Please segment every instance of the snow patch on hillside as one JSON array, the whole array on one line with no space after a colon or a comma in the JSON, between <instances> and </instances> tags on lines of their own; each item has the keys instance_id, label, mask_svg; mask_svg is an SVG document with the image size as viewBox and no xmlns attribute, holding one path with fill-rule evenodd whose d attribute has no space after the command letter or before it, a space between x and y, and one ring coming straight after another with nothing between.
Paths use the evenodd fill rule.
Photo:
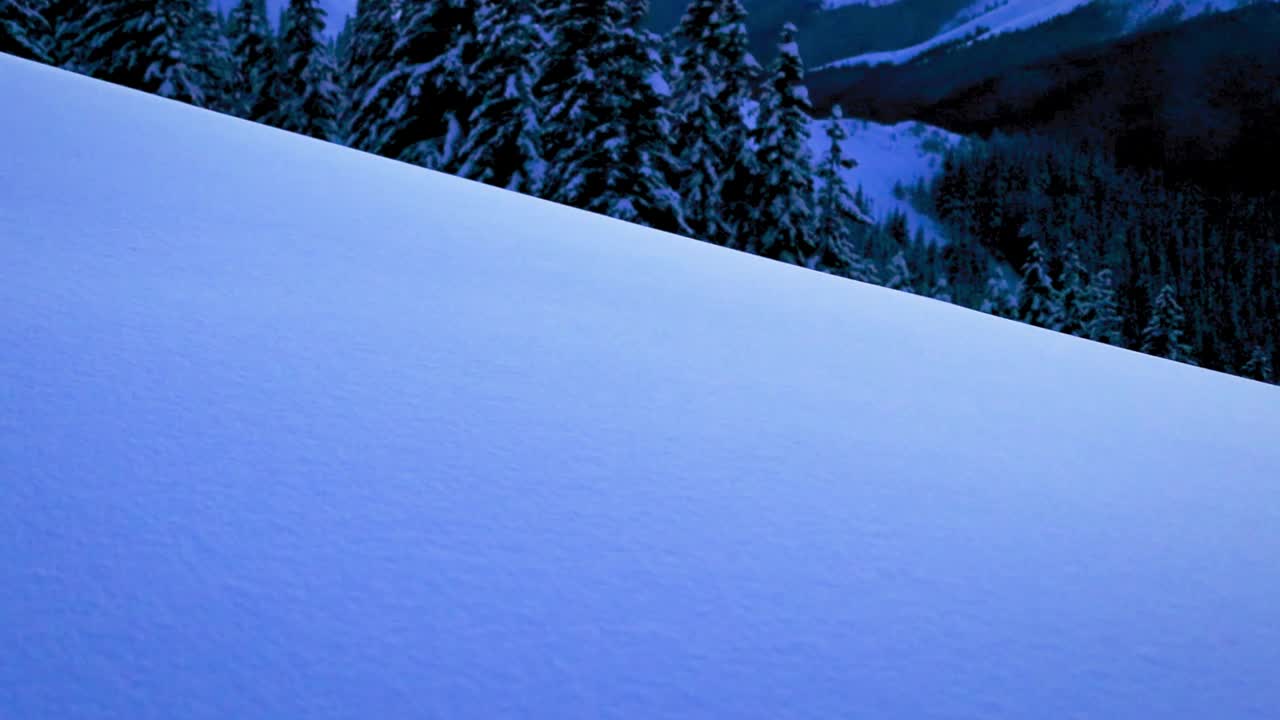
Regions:
<instances>
[{"instance_id":1,"label":"snow patch on hillside","mask_svg":"<svg viewBox=\"0 0 1280 720\"><path fill-rule=\"evenodd\" d=\"M1280 0L977 0L945 24L936 35L921 43L905 48L863 54L828 63L815 69L907 63L935 49L946 46L964 46L984 41L1003 34L1030 29L1094 2L1108 3L1117 6L1126 13L1130 30L1159 17L1189 19L1208 12L1237 9L1256 2L1275 2Z\"/></svg>"},{"instance_id":2,"label":"snow patch on hillside","mask_svg":"<svg viewBox=\"0 0 1280 720\"><path fill-rule=\"evenodd\" d=\"M994 4L987 0L971 7L962 13L963 21L951 25L942 32L921 43L897 50L868 53L829 63L817 69L857 66L861 65L898 64L906 63L934 49L949 45L963 45L1036 26L1088 3L1092 0L1010 0L1001 4Z\"/></svg>"},{"instance_id":3,"label":"snow patch on hillside","mask_svg":"<svg viewBox=\"0 0 1280 720\"><path fill-rule=\"evenodd\" d=\"M903 0L824 0L823 5L823 9L830 10L837 9L842 7L860 5L860 6L877 7L895 4Z\"/></svg>"},{"instance_id":4,"label":"snow patch on hillside","mask_svg":"<svg viewBox=\"0 0 1280 720\"><path fill-rule=\"evenodd\" d=\"M846 179L853 190L861 186L866 199L870 200L872 217L881 222L895 209L906 214L912 233L918 228L923 228L927 241L938 243L945 242L945 235L933 219L917 210L905 195L900 197L895 192L896 184L908 189L919 180L929 181L940 172L945 151L963 140L962 136L925 124L911 121L890 125L852 119L843 121L849 134L844 144L846 155L856 160L859 166L846 171ZM830 147L826 133L827 121L814 121L810 128L810 146L814 159L820 159Z\"/></svg>"}]
</instances>

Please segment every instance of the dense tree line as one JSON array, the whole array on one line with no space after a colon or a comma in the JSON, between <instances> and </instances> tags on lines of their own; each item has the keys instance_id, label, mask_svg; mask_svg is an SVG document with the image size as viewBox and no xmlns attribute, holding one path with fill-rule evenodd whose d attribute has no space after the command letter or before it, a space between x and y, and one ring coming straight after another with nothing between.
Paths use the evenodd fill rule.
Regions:
<instances>
[{"instance_id":1,"label":"dense tree line","mask_svg":"<svg viewBox=\"0 0 1280 720\"><path fill-rule=\"evenodd\" d=\"M1280 219L1280 193L1211 192L1202 187L1153 172L1120 169L1105 151L1034 136L999 136L952 151L927 195L954 238L975 240L1010 265L1023 270L1016 317L1027 322L1186 362L1275 382L1270 361L1280 349L1280 244L1275 233Z\"/></svg>"},{"instance_id":2,"label":"dense tree line","mask_svg":"<svg viewBox=\"0 0 1280 720\"><path fill-rule=\"evenodd\" d=\"M764 69L752 58L742 0L691 0L670 38L647 30L644 0L360 0L354 17L330 40L318 0L290 0L274 28L262 0L241 0L222 18L200 0L0 0L0 49L211 109L381 155L806 267L925 295L1106 342L1269 379L1277 327L1258 318L1276 316L1277 263L1260 262L1252 229L1275 219L1275 206L1212 207L1151 180L1130 178L1096 157L999 142L951 155L935 187L916 189L951 231L946 243L931 242L899 212L876 224L860 188L850 186L848 172L856 163L843 150L849 128L836 106L824 128L827 152L810 157L811 109L795 27L784 25L774 60ZM1228 213L1222 223L1205 221L1220 210ZM1219 281L1241 282L1237 293Z\"/></svg>"}]
</instances>

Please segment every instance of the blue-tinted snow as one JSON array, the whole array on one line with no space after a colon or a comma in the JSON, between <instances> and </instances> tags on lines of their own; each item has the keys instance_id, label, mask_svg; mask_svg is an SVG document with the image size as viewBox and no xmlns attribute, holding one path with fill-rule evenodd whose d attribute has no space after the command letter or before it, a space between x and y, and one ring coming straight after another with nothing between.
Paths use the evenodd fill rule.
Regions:
<instances>
[{"instance_id":1,"label":"blue-tinted snow","mask_svg":"<svg viewBox=\"0 0 1280 720\"><path fill-rule=\"evenodd\" d=\"M430 173L4 57L0 59L0 97L17 98L0 117L0 479L0 716L7 718L982 718L1275 718L1280 660L1280 390L1037 330L933 301L832 278Z\"/></svg>"}]
</instances>

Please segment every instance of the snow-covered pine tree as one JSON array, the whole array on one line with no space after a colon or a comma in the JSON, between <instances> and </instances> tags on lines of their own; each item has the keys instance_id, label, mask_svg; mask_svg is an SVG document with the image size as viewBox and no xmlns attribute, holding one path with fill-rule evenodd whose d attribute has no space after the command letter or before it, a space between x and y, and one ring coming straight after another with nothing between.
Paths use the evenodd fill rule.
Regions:
<instances>
[{"instance_id":1,"label":"snow-covered pine tree","mask_svg":"<svg viewBox=\"0 0 1280 720\"><path fill-rule=\"evenodd\" d=\"M1176 298L1176 293L1171 285L1165 284L1158 293L1152 304L1151 316L1142 333L1142 352L1181 362L1188 362L1192 360L1189 346L1183 340L1185 317L1182 309Z\"/></svg>"},{"instance_id":2,"label":"snow-covered pine tree","mask_svg":"<svg viewBox=\"0 0 1280 720\"><path fill-rule=\"evenodd\" d=\"M1028 258L1023 267L1023 274L1018 293L1018 320L1041 327L1052 328L1057 314L1054 291L1048 267L1048 260L1039 242L1033 242L1029 248Z\"/></svg>"},{"instance_id":3,"label":"snow-covered pine tree","mask_svg":"<svg viewBox=\"0 0 1280 720\"><path fill-rule=\"evenodd\" d=\"M7 53L28 59L44 62L50 62L51 58L52 29L44 14L47 6L45 0L0 0L0 53Z\"/></svg>"},{"instance_id":4,"label":"snow-covered pine tree","mask_svg":"<svg viewBox=\"0 0 1280 720\"><path fill-rule=\"evenodd\" d=\"M239 97L236 74L237 68L226 31L227 21L215 8L204 0L195 0L197 7L193 32L194 64L202 77L205 96L204 106L217 111L234 114L238 107Z\"/></svg>"},{"instance_id":5,"label":"snow-covered pine tree","mask_svg":"<svg viewBox=\"0 0 1280 720\"><path fill-rule=\"evenodd\" d=\"M1017 317L1017 305L1003 271L998 268L995 268L985 287L985 293L979 309L983 312L999 317L1013 319Z\"/></svg>"},{"instance_id":6,"label":"snow-covered pine tree","mask_svg":"<svg viewBox=\"0 0 1280 720\"><path fill-rule=\"evenodd\" d=\"M1089 276L1083 265L1074 244L1069 244L1064 254L1063 265L1054 294L1052 328L1060 332L1077 336L1085 336L1087 327L1087 313Z\"/></svg>"},{"instance_id":7,"label":"snow-covered pine tree","mask_svg":"<svg viewBox=\"0 0 1280 720\"><path fill-rule=\"evenodd\" d=\"M277 91L275 86L279 65L276 44L269 25L265 0L240 0L230 13L227 29L234 69L234 101L233 114L249 120L264 122L271 118L277 110Z\"/></svg>"},{"instance_id":8,"label":"snow-covered pine tree","mask_svg":"<svg viewBox=\"0 0 1280 720\"><path fill-rule=\"evenodd\" d=\"M283 129L324 140L339 141L343 139L338 123L343 95L337 83L335 63L332 53L323 36L326 13L316 0L290 0L281 17L280 48L281 69L277 85L280 102L270 123Z\"/></svg>"},{"instance_id":9,"label":"snow-covered pine tree","mask_svg":"<svg viewBox=\"0 0 1280 720\"><path fill-rule=\"evenodd\" d=\"M857 205L844 175L846 171L856 167L856 161L845 156L843 142L848 139L840 106L836 105L826 126L828 150L819 164L817 175L817 189L815 202L816 224L814 230L816 251L801 262L808 268L829 271L867 281L873 278L872 267L857 251L852 242L851 223L871 223Z\"/></svg>"},{"instance_id":10,"label":"snow-covered pine tree","mask_svg":"<svg viewBox=\"0 0 1280 720\"><path fill-rule=\"evenodd\" d=\"M536 92L550 38L537 0L481 0L477 18L477 37L480 53L469 74L475 105L469 120L468 133L459 153L458 175L513 190L537 195L540 191L546 172L542 138L542 124L546 110Z\"/></svg>"},{"instance_id":11,"label":"snow-covered pine tree","mask_svg":"<svg viewBox=\"0 0 1280 720\"><path fill-rule=\"evenodd\" d=\"M1085 315L1085 337L1098 341L1118 346L1122 345L1122 323L1111 270L1105 268L1095 273L1089 284L1086 298Z\"/></svg>"},{"instance_id":12,"label":"snow-covered pine tree","mask_svg":"<svg viewBox=\"0 0 1280 720\"><path fill-rule=\"evenodd\" d=\"M351 141L361 149L439 170L456 171L459 160L458 153L466 134L464 125L472 110L468 69L473 65L478 48L475 39L476 3L472 0L391 0L389 24L375 14L370 16L373 30L366 40L373 46L368 52L385 62L380 65L375 61L368 71L368 80L357 80L363 87L352 90L353 97L358 106L352 116ZM394 42L389 53L383 53L387 28L394 30Z\"/></svg>"},{"instance_id":13,"label":"snow-covered pine tree","mask_svg":"<svg viewBox=\"0 0 1280 720\"><path fill-rule=\"evenodd\" d=\"M1242 368L1242 374L1250 378L1264 382L1273 383L1276 379L1273 370L1270 354L1261 346L1255 345L1252 350L1249 359Z\"/></svg>"},{"instance_id":14,"label":"snow-covered pine tree","mask_svg":"<svg viewBox=\"0 0 1280 720\"><path fill-rule=\"evenodd\" d=\"M679 189L690 230L696 237L721 244L730 244L732 214L725 211L734 201L730 179L747 148L748 131L743 112L760 67L748 50L745 10L740 0L691 0L674 34L685 43L679 59L680 72L673 95L676 119L674 151L681 171Z\"/></svg>"},{"instance_id":15,"label":"snow-covered pine tree","mask_svg":"<svg viewBox=\"0 0 1280 720\"><path fill-rule=\"evenodd\" d=\"M657 39L642 27L649 3L644 0L567 0L554 13L555 33L543 90L547 105L548 174L544 195L555 201L660 229L688 234L678 195L670 184L675 171L670 145L671 125L666 86Z\"/></svg>"},{"instance_id":16,"label":"snow-covered pine tree","mask_svg":"<svg viewBox=\"0 0 1280 720\"><path fill-rule=\"evenodd\" d=\"M939 274L929 295L934 299L949 303L953 302L950 285L945 274Z\"/></svg>"},{"instance_id":17,"label":"snow-covered pine tree","mask_svg":"<svg viewBox=\"0 0 1280 720\"><path fill-rule=\"evenodd\" d=\"M66 40L79 46L71 63L72 69L99 78L169 98L203 106L207 103L206 86L211 81L200 64L212 51L202 45L209 38L200 28L202 7L199 0L109 0L91 4L81 21L66 30Z\"/></svg>"},{"instance_id":18,"label":"snow-covered pine tree","mask_svg":"<svg viewBox=\"0 0 1280 720\"><path fill-rule=\"evenodd\" d=\"M400 0L358 0L355 16L348 24L349 38L341 69L343 84L349 94L342 126L349 132L345 144L351 147L375 153L380 152L384 143L383 132L389 124L387 120L390 96L381 85L394 68L394 52L398 39L396 22L400 17Z\"/></svg>"},{"instance_id":19,"label":"snow-covered pine tree","mask_svg":"<svg viewBox=\"0 0 1280 720\"><path fill-rule=\"evenodd\" d=\"M49 61L56 66L79 72L84 72L79 63L86 49L81 37L86 31L85 22L92 6L89 0L42 0L45 4L43 16L49 27Z\"/></svg>"},{"instance_id":20,"label":"snow-covered pine tree","mask_svg":"<svg viewBox=\"0 0 1280 720\"><path fill-rule=\"evenodd\" d=\"M883 286L890 289L916 293L914 274L907 261L903 251L898 251L889 261L888 266L883 274L887 278Z\"/></svg>"},{"instance_id":21,"label":"snow-covered pine tree","mask_svg":"<svg viewBox=\"0 0 1280 720\"><path fill-rule=\"evenodd\" d=\"M753 132L760 175L755 196L759 209L747 245L748 251L798 265L819 251L813 229L813 174L808 147L810 102L804 82L804 68L796 41L796 27L788 22L781 32L777 58L771 68L770 79L763 91L756 127Z\"/></svg>"}]
</instances>

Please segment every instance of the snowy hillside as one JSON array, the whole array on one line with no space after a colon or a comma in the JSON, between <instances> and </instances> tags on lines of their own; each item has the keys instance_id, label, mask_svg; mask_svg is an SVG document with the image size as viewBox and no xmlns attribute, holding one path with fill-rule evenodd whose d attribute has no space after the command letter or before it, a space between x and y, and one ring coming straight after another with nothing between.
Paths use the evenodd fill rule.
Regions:
<instances>
[{"instance_id":1,"label":"snowy hillside","mask_svg":"<svg viewBox=\"0 0 1280 720\"><path fill-rule=\"evenodd\" d=\"M1280 705L1273 669L1280 663L1280 504L1280 389L1010 323L945 304L798 269L398 164L1 56L0 97L23 99L0 115L0 324L7 340L0 356L0 588L0 705L10 718L850 718L1269 718Z\"/></svg>"},{"instance_id":2,"label":"snowy hillside","mask_svg":"<svg viewBox=\"0 0 1280 720\"><path fill-rule=\"evenodd\" d=\"M823 68L906 63L940 47L972 44L1004 34L1030 29L1093 3L1110 4L1122 13L1128 29L1135 29L1152 20L1163 17L1187 19L1210 11L1234 9L1260 0L977 0L942 27L936 35L920 43L900 49L862 54L825 64Z\"/></svg>"},{"instance_id":3,"label":"snowy hillside","mask_svg":"<svg viewBox=\"0 0 1280 720\"><path fill-rule=\"evenodd\" d=\"M962 140L961 136L919 122L906 122L890 125L858 120L845 120L849 138L844 143L847 157L855 158L859 166L846 171L846 179L851 188L861 187L871 206L871 215L878 221L884 221L893 210L906 214L910 229L923 228L927 239L938 242L945 236L933 219L920 212L905 198L898 197L894 191L896 184L908 189L919 180L930 180L940 171L945 151ZM810 128L810 146L814 158L822 158L830 143L825 131L827 121L815 121Z\"/></svg>"}]
</instances>

